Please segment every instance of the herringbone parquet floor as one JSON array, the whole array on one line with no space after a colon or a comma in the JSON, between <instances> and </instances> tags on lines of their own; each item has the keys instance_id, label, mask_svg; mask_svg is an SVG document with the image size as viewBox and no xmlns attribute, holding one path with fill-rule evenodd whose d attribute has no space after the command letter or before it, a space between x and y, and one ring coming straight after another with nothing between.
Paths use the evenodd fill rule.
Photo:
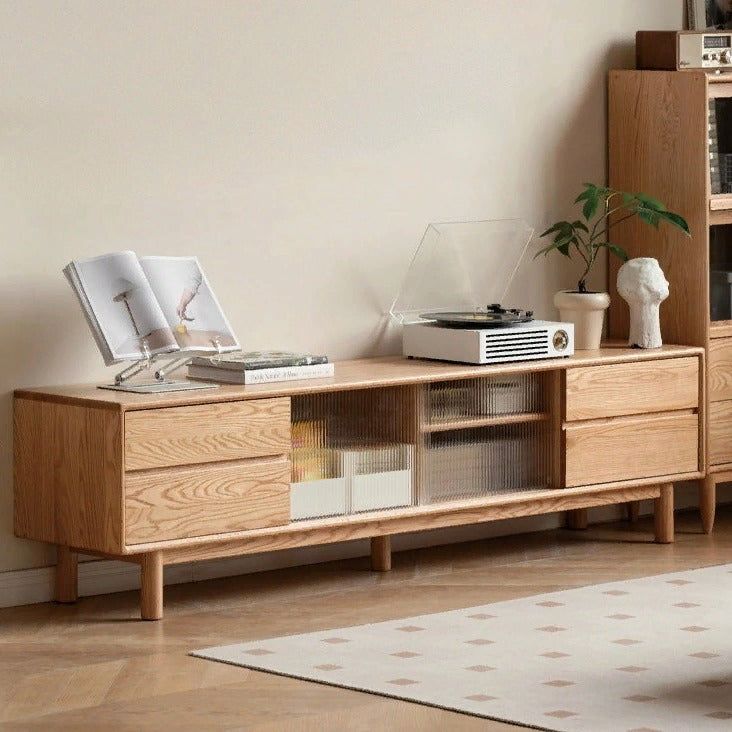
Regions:
<instances>
[{"instance_id":1,"label":"herringbone parquet floor","mask_svg":"<svg viewBox=\"0 0 732 732\"><path fill-rule=\"evenodd\" d=\"M389 619L480 604L559 589L716 564L732 562L732 509L721 509L714 535L702 535L697 513L678 514L676 544L665 546L651 544L651 522L598 526L581 533L560 530L395 554L393 572L382 575L369 572L365 558L166 588L165 621L139 622L137 592L84 598L72 607L47 604L0 610L0 727L10 730L247 730L266 731L417 730L477 730L495 732L517 728L440 710L200 660L186 655L189 650L225 643Z\"/></svg>"}]
</instances>

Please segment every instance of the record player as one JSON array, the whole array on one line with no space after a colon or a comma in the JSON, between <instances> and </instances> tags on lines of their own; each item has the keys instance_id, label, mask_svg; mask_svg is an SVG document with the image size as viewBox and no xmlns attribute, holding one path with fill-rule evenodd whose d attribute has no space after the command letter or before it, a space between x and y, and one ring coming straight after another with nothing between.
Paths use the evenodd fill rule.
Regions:
<instances>
[{"instance_id":1,"label":"record player","mask_svg":"<svg viewBox=\"0 0 732 732\"><path fill-rule=\"evenodd\" d=\"M490 364L571 356L574 351L574 331L571 323L535 320L533 311L499 305L505 298L534 231L521 220L485 221L432 224L428 226L413 258L401 289L390 309L391 316L403 326L403 352L404 356L478 364Z\"/></svg>"}]
</instances>

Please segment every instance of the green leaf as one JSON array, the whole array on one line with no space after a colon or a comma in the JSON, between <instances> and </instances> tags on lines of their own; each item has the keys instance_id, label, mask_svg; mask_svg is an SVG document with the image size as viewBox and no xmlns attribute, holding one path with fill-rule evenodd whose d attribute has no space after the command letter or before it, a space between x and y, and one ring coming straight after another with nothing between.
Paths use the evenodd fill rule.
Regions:
<instances>
[{"instance_id":1,"label":"green leaf","mask_svg":"<svg viewBox=\"0 0 732 732\"><path fill-rule=\"evenodd\" d=\"M646 223L653 226L654 228L658 228L661 219L659 214L657 211L651 210L644 208L638 208L637 212L640 219Z\"/></svg>"},{"instance_id":2,"label":"green leaf","mask_svg":"<svg viewBox=\"0 0 732 732\"><path fill-rule=\"evenodd\" d=\"M640 201L644 208L650 209L657 212L665 212L666 208L664 204L658 200L647 195L642 193L637 193L639 194L635 194L635 198Z\"/></svg>"},{"instance_id":3,"label":"green leaf","mask_svg":"<svg viewBox=\"0 0 732 732\"><path fill-rule=\"evenodd\" d=\"M540 235L540 239L555 232L560 232L560 234L568 233L572 231L572 225L567 221L560 221L555 224Z\"/></svg>"},{"instance_id":4,"label":"green leaf","mask_svg":"<svg viewBox=\"0 0 732 732\"><path fill-rule=\"evenodd\" d=\"M629 257L626 251L621 247L607 242L605 244L606 248L624 262L628 261Z\"/></svg>"},{"instance_id":5,"label":"green leaf","mask_svg":"<svg viewBox=\"0 0 732 732\"><path fill-rule=\"evenodd\" d=\"M580 193L575 200L575 203L579 203L581 201L586 200L590 197L594 195L598 187L594 184L588 183L584 183L585 190Z\"/></svg>"},{"instance_id":6,"label":"green leaf","mask_svg":"<svg viewBox=\"0 0 732 732\"><path fill-rule=\"evenodd\" d=\"M564 222L558 222L552 226L540 235L540 239L554 232L559 230Z\"/></svg>"},{"instance_id":7,"label":"green leaf","mask_svg":"<svg viewBox=\"0 0 732 732\"><path fill-rule=\"evenodd\" d=\"M575 229L579 229L589 234L589 230L587 226L580 220L575 220L572 224L572 225Z\"/></svg>"},{"instance_id":8,"label":"green leaf","mask_svg":"<svg viewBox=\"0 0 732 732\"><path fill-rule=\"evenodd\" d=\"M587 197L583 206L582 211L584 218L589 221L593 218L597 211L599 204L599 196L596 189L594 189L593 194Z\"/></svg>"},{"instance_id":9,"label":"green leaf","mask_svg":"<svg viewBox=\"0 0 732 732\"><path fill-rule=\"evenodd\" d=\"M689 236L691 236L690 230L688 224L684 218L679 215L672 212L666 211L658 213L659 215L670 224L680 229Z\"/></svg>"},{"instance_id":10,"label":"green leaf","mask_svg":"<svg viewBox=\"0 0 732 732\"><path fill-rule=\"evenodd\" d=\"M534 259L543 254L546 255L551 251L556 249L565 256L570 257L569 248L572 243L576 243L576 238L571 230L565 235L559 234L552 243L542 248L534 255Z\"/></svg>"},{"instance_id":11,"label":"green leaf","mask_svg":"<svg viewBox=\"0 0 732 732\"><path fill-rule=\"evenodd\" d=\"M534 259L538 258L539 256L548 254L550 251L560 248L556 243L552 243L535 252Z\"/></svg>"}]
</instances>

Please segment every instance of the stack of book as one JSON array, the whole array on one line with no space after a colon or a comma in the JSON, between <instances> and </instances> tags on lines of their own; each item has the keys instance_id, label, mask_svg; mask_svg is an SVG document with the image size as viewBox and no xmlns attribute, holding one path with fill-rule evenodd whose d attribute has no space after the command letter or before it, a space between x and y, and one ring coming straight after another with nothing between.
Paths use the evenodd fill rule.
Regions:
<instances>
[{"instance_id":1,"label":"stack of book","mask_svg":"<svg viewBox=\"0 0 732 732\"><path fill-rule=\"evenodd\" d=\"M710 99L708 103L708 145L710 161L710 193L717 194L724 192L721 163L719 149L719 143L716 99Z\"/></svg>"},{"instance_id":2,"label":"stack of book","mask_svg":"<svg viewBox=\"0 0 732 732\"><path fill-rule=\"evenodd\" d=\"M256 384L305 379L330 377L334 375L334 364L328 361L327 357L323 356L277 351L264 352L230 353L212 357L201 356L193 358L188 368L188 377L192 379L238 384Z\"/></svg>"}]
</instances>

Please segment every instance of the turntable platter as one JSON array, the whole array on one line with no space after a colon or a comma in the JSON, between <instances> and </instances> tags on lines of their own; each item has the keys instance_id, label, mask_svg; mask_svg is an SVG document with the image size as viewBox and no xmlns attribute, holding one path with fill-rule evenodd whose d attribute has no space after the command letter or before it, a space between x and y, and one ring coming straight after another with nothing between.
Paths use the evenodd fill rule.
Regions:
<instances>
[{"instance_id":1,"label":"turntable platter","mask_svg":"<svg viewBox=\"0 0 732 732\"><path fill-rule=\"evenodd\" d=\"M490 305L484 310L478 310L471 312L436 312L419 314L422 319L435 321L440 325L449 327L478 328L493 328L509 326L533 321L533 312L516 309L506 309L498 305Z\"/></svg>"}]
</instances>

